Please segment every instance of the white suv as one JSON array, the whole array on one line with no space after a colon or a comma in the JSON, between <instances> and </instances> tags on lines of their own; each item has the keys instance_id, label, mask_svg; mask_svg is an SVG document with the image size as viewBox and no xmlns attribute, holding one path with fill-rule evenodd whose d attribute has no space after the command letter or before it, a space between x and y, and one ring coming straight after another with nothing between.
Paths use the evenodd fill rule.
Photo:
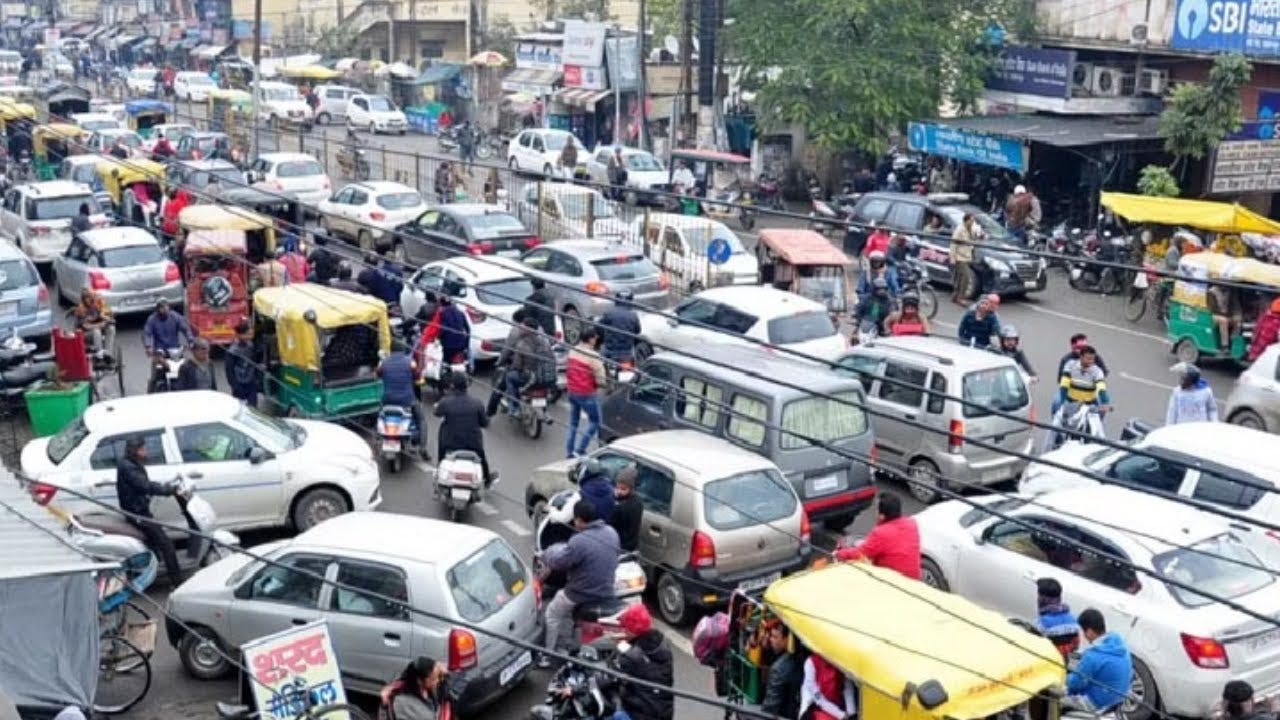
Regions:
<instances>
[{"instance_id":1,"label":"white suv","mask_svg":"<svg viewBox=\"0 0 1280 720\"><path fill-rule=\"evenodd\" d=\"M0 210L0 235L16 244L36 263L48 263L65 252L72 238L71 221L77 215L82 204L89 206L93 227L104 227L111 224L90 187L84 184L65 180L56 180L20 185L9 189L4 195L3 206Z\"/></svg>"},{"instance_id":2,"label":"white suv","mask_svg":"<svg viewBox=\"0 0 1280 720\"><path fill-rule=\"evenodd\" d=\"M580 142L569 131L549 129L530 129L522 132L508 144L508 165L512 170L550 175L559 174L558 164L560 155L567 142L572 141L579 146L580 165L585 169L587 153Z\"/></svg>"},{"instance_id":3,"label":"white suv","mask_svg":"<svg viewBox=\"0 0 1280 720\"><path fill-rule=\"evenodd\" d=\"M274 127L286 122L298 125L309 125L312 121L311 110L295 86L282 82L264 82L259 82L259 118Z\"/></svg>"},{"instance_id":4,"label":"white suv","mask_svg":"<svg viewBox=\"0 0 1280 720\"><path fill-rule=\"evenodd\" d=\"M313 207L328 197L331 191L331 181L321 165L313 156L303 153L281 152L261 154L250 168L251 181L255 187L260 187L269 191L289 192L294 193L303 204Z\"/></svg>"},{"instance_id":5,"label":"white suv","mask_svg":"<svg viewBox=\"0 0 1280 720\"><path fill-rule=\"evenodd\" d=\"M347 124L354 128L366 128L372 135L381 132L392 132L404 136L408 126L406 116L386 96L362 94L351 98L347 106Z\"/></svg>"}]
</instances>

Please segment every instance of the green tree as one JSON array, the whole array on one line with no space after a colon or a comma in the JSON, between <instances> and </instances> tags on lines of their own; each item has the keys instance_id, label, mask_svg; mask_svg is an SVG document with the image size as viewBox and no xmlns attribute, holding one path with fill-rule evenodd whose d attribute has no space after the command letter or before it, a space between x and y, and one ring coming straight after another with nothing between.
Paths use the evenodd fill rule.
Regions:
<instances>
[{"instance_id":1,"label":"green tree","mask_svg":"<svg viewBox=\"0 0 1280 720\"><path fill-rule=\"evenodd\" d=\"M872 151L882 150L890 134L912 119L935 117L944 102L970 109L981 92L995 52L983 44L989 28L998 26L1028 38L1035 22L1031 0L755 0L730 0L727 14L735 20L729 28L730 56L740 61L759 84L758 107L766 127L795 122L805 127L810 140L825 148L859 148Z\"/></svg>"},{"instance_id":2,"label":"green tree","mask_svg":"<svg viewBox=\"0 0 1280 720\"><path fill-rule=\"evenodd\" d=\"M1149 165L1142 168L1137 184L1138 191L1143 195L1159 197L1177 197L1180 193L1178 182L1170 169L1160 165Z\"/></svg>"},{"instance_id":3,"label":"green tree","mask_svg":"<svg viewBox=\"0 0 1280 720\"><path fill-rule=\"evenodd\" d=\"M1240 92L1250 79L1252 67L1243 56L1237 54L1217 55L1206 83L1186 83L1179 85L1159 118L1159 133L1164 140L1165 150L1176 158L1171 168L1176 168L1187 159L1197 160L1206 156L1226 136L1239 130L1243 121Z\"/></svg>"}]
</instances>

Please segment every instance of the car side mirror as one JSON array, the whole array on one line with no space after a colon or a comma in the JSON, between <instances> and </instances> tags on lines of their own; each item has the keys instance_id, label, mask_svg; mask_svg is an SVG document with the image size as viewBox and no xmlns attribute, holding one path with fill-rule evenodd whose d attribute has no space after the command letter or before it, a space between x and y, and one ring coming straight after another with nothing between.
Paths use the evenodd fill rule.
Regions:
<instances>
[{"instance_id":1,"label":"car side mirror","mask_svg":"<svg viewBox=\"0 0 1280 720\"><path fill-rule=\"evenodd\" d=\"M975 545L984 545L989 539L993 529L994 525L989 525L976 532L972 533L972 535Z\"/></svg>"},{"instance_id":2,"label":"car side mirror","mask_svg":"<svg viewBox=\"0 0 1280 720\"><path fill-rule=\"evenodd\" d=\"M668 318L667 323L670 327L675 328L679 326L679 320L675 318Z\"/></svg>"},{"instance_id":3,"label":"car side mirror","mask_svg":"<svg viewBox=\"0 0 1280 720\"><path fill-rule=\"evenodd\" d=\"M271 453L260 447L254 446L256 447L251 448L248 455L248 459L251 464L257 465L265 462L273 457Z\"/></svg>"}]
</instances>

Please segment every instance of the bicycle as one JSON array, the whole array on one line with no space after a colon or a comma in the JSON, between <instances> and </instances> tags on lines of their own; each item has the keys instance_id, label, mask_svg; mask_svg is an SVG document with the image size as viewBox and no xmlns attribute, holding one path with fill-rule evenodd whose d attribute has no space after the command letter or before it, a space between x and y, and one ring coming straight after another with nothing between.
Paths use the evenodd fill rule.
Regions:
<instances>
[{"instance_id":1,"label":"bicycle","mask_svg":"<svg viewBox=\"0 0 1280 720\"><path fill-rule=\"evenodd\" d=\"M152 670L147 654L136 645L123 637L114 635L103 637L100 642L98 684L92 707L95 712L104 715L117 715L129 710L147 695L152 681Z\"/></svg>"}]
</instances>

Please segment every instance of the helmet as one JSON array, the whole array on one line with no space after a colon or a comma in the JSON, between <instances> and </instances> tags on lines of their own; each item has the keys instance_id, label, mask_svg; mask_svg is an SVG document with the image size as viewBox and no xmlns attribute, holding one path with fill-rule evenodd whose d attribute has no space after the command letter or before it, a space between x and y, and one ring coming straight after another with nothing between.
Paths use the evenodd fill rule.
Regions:
<instances>
[{"instance_id":1,"label":"helmet","mask_svg":"<svg viewBox=\"0 0 1280 720\"><path fill-rule=\"evenodd\" d=\"M919 307L919 298L914 294L904 294L901 299L901 303L904 307L909 306Z\"/></svg>"},{"instance_id":2,"label":"helmet","mask_svg":"<svg viewBox=\"0 0 1280 720\"><path fill-rule=\"evenodd\" d=\"M869 262L875 262L879 261L882 262L886 261L886 254L882 251L876 250L869 253L868 258Z\"/></svg>"},{"instance_id":3,"label":"helmet","mask_svg":"<svg viewBox=\"0 0 1280 720\"><path fill-rule=\"evenodd\" d=\"M599 475L603 473L603 468L599 461L593 458L589 458L581 462L576 469L576 474L579 485L585 480L591 477Z\"/></svg>"},{"instance_id":4,"label":"helmet","mask_svg":"<svg viewBox=\"0 0 1280 720\"><path fill-rule=\"evenodd\" d=\"M615 295L615 299L624 302L631 302L634 298L634 292L628 289L618 291Z\"/></svg>"},{"instance_id":5,"label":"helmet","mask_svg":"<svg viewBox=\"0 0 1280 720\"><path fill-rule=\"evenodd\" d=\"M1004 325L1000 328L999 335L1001 339L1018 339L1019 335L1018 331L1014 325Z\"/></svg>"}]
</instances>

